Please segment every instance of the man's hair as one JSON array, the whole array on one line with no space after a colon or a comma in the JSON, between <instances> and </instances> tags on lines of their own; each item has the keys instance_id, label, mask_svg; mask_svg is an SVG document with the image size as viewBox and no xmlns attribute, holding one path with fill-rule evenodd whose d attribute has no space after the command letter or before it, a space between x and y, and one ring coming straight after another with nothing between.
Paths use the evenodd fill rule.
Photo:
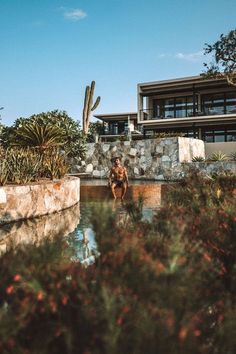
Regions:
<instances>
[{"instance_id":1,"label":"man's hair","mask_svg":"<svg viewBox=\"0 0 236 354\"><path fill-rule=\"evenodd\" d=\"M121 158L119 157L114 157L116 158L112 158L111 161L113 163L117 160L121 161Z\"/></svg>"}]
</instances>

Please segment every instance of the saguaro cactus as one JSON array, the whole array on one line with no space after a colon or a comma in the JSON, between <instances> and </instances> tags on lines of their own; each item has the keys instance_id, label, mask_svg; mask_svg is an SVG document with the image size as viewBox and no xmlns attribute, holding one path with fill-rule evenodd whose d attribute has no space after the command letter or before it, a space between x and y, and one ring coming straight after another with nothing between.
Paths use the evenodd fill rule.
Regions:
<instances>
[{"instance_id":1,"label":"saguaro cactus","mask_svg":"<svg viewBox=\"0 0 236 354\"><path fill-rule=\"evenodd\" d=\"M88 132L90 120L90 116L92 110L93 112L98 106L102 97L98 96L94 104L93 102L93 98L95 86L95 81L91 81L91 86L86 86L84 102L83 115L83 130L86 135Z\"/></svg>"}]
</instances>

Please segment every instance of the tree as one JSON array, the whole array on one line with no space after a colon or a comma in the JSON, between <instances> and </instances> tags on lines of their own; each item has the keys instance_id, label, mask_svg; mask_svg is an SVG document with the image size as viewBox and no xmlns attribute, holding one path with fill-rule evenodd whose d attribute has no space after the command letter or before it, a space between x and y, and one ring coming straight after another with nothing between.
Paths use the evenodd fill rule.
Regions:
<instances>
[{"instance_id":1,"label":"tree","mask_svg":"<svg viewBox=\"0 0 236 354\"><path fill-rule=\"evenodd\" d=\"M83 158L85 154L85 138L78 122L75 121L64 111L53 110L55 111L45 112L26 118L18 118L15 122L12 127L4 127L1 137L4 147L8 147L14 145L18 145L22 137L21 145L28 146L45 146L50 144L50 147L55 146L60 146L65 153L69 157Z\"/></svg>"},{"instance_id":2,"label":"tree","mask_svg":"<svg viewBox=\"0 0 236 354\"><path fill-rule=\"evenodd\" d=\"M226 78L228 83L231 85L236 86L236 29L230 31L227 35L221 34L219 39L215 43L211 44L206 44L206 47L204 49L204 55L213 54L213 60L210 64L204 63L206 70L204 76L208 78Z\"/></svg>"},{"instance_id":3,"label":"tree","mask_svg":"<svg viewBox=\"0 0 236 354\"><path fill-rule=\"evenodd\" d=\"M15 134L15 138L12 145L24 147L34 147L38 148L43 151L43 150L48 148L55 147L63 146L66 138L65 135L65 131L57 126L53 125L41 125L35 121L24 124L16 130Z\"/></svg>"}]
</instances>

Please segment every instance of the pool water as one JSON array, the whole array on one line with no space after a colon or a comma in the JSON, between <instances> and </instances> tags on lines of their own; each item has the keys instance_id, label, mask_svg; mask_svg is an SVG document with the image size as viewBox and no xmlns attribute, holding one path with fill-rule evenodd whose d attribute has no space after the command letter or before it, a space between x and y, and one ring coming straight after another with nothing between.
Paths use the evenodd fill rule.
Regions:
<instances>
[{"instance_id":1,"label":"pool water","mask_svg":"<svg viewBox=\"0 0 236 354\"><path fill-rule=\"evenodd\" d=\"M97 247L93 230L89 221L90 206L96 203L82 202L74 206L61 212L41 217L8 224L1 226L0 231L0 254L7 252L10 248L15 248L20 245L29 244L39 245L45 238L53 239L58 236L62 236L67 237L68 242L74 249L73 255L73 260L78 260L86 265L93 263L95 258L98 254ZM113 209L116 213L119 221L127 217L127 212L120 201L112 202L107 202L109 208ZM155 209L143 207L143 219L151 219Z\"/></svg>"}]
</instances>

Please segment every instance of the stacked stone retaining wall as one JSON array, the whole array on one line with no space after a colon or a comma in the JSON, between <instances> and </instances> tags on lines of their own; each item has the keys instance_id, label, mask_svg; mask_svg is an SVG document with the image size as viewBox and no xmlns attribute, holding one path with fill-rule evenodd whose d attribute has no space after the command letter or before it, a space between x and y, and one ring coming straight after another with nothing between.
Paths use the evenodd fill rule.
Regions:
<instances>
[{"instance_id":1,"label":"stacked stone retaining wall","mask_svg":"<svg viewBox=\"0 0 236 354\"><path fill-rule=\"evenodd\" d=\"M178 137L159 139L161 138L132 141L119 141L107 143L91 143L87 145L87 153L85 161L82 161L80 165L74 165L74 172L86 173L95 178L106 178L112 165L111 160L116 157L121 157L123 164L127 167L129 176L132 179L161 180L175 180L181 178L183 174L182 162L191 162L194 156L205 156L205 149L204 142L197 139Z\"/></svg>"},{"instance_id":2,"label":"stacked stone retaining wall","mask_svg":"<svg viewBox=\"0 0 236 354\"><path fill-rule=\"evenodd\" d=\"M7 185L0 188L0 225L6 223L23 219L32 218L38 216L50 214L71 207L80 201L80 179L75 177L69 177L62 180L54 181L46 181L39 183L35 183L28 185Z\"/></svg>"}]
</instances>

